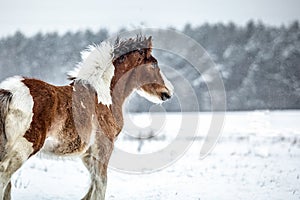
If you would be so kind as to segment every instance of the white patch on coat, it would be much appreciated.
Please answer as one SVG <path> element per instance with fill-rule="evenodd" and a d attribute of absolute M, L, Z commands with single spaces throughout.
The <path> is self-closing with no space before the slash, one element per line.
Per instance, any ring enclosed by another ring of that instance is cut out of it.
<path fill-rule="evenodd" d="M 7 153 L 4 158 L 0 164 L 0 169 L 2 169 L 2 173 L 0 172 L 0 189 L 5 186 L 8 182 L 11 176 L 28 158 L 33 151 L 32 143 L 28 141 L 23 137 L 26 132 L 29 128 L 32 121 L 33 113 L 33 105 L 34 103 L 28 87 L 21 81 L 25 79 L 22 77 L 16 76 L 7 79 L 0 84 L 0 88 L 7 90 L 12 93 L 12 97 L 11 101 L 9 105 L 9 110 L 6 117 L 5 122 L 5 131 L 7 139 Z"/>
<path fill-rule="evenodd" d="M 114 47 L 108 42 L 103 42 L 99 45 L 89 46 L 86 51 L 81 52 L 82 61 L 78 65 L 74 70 L 67 74 L 71 77 L 75 77 L 75 80 L 81 80 L 86 81 L 93 86 L 97 93 L 98 99 L 98 103 L 102 102 L 101 103 L 105 105 L 109 105 L 113 103 L 112 102 L 110 91 L 110 87 L 112 78 L 114 74 L 113 55 Z"/>
<path fill-rule="evenodd" d="M 172 96 L 174 92 L 174 88 L 172 84 L 165 76 L 162 72 L 161 70 L 160 72 L 161 76 L 163 79 L 165 85 L 168 90 L 169 90 L 170 96 Z"/>
<path fill-rule="evenodd" d="M 21 81 L 25 78 L 18 76 L 14 76 L 16 77 L 11 77 L 5 80 L 0 84 L 0 88 L 10 91 L 12 94 L 12 98 L 9 106 L 9 110 L 7 116 L 5 120 L 5 127 L 7 139 L 9 144 L 13 144 L 16 139 L 20 137 L 23 137 L 26 132 L 29 128 L 32 121 L 33 113 L 33 107 L 34 103 L 29 88 Z"/>
<path fill-rule="evenodd" d="M 57 147 L 60 143 L 55 137 L 51 136 L 50 136 L 46 138 L 43 146 L 40 152 L 43 154 L 47 154 L 51 155 L 48 153 L 53 153 Z"/>
<path fill-rule="evenodd" d="M 89 143 L 88 147 L 89 147 L 95 143 L 95 138 L 97 130 L 97 127 L 95 126 L 93 126 L 92 131 L 90 135 Z"/>
<path fill-rule="evenodd" d="M 84 109 L 86 109 L 86 107 L 82 101 L 81 102 L 81 107 Z"/>
<path fill-rule="evenodd" d="M 143 97 L 149 101 L 154 103 L 159 104 L 163 103 L 162 99 L 159 97 L 155 95 L 150 94 L 145 91 L 141 88 L 135 91 L 141 96 L 142 97 Z"/>
<path fill-rule="evenodd" d="M 55 151 L 58 146 L 62 141 L 59 140 L 59 138 L 58 134 L 62 132 L 65 122 L 65 120 L 63 119 L 59 119 L 57 118 L 52 124 L 48 131 L 47 136 L 47 138 L 46 138 L 43 146 L 40 152 L 44 155 L 45 154 L 51 154 Z"/>

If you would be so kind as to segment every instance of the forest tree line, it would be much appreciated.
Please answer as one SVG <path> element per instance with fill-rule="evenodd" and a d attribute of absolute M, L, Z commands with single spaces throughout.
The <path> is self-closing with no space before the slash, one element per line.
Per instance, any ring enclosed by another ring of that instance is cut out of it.
<path fill-rule="evenodd" d="M 204 24 L 200 26 L 192 26 L 188 24 L 180 31 L 194 39 L 203 46 L 220 70 L 226 91 L 227 110 L 279 109 L 300 109 L 300 29 L 297 21 L 288 26 L 272 27 L 259 22 L 250 21 L 244 26 L 238 26 L 233 23 L 225 24 Z M 39 78 L 54 84 L 67 84 L 66 73 L 74 67 L 80 60 L 80 52 L 91 44 L 97 44 L 109 37 L 111 33 L 106 29 L 100 29 L 97 33 L 89 30 L 76 32 L 68 32 L 62 35 L 57 33 L 37 34 L 31 37 L 27 37 L 20 32 L 16 32 L 14 35 L 0 39 L 0 81 L 12 75 L 20 75 Z M 210 110 L 209 93 L 204 83 L 198 80 L 201 75 L 192 70 L 184 60 L 179 60 L 171 55 L 159 54 L 157 60 L 170 60 L 170 66 L 179 71 L 186 68 L 185 76 L 190 83 L 197 97 L 200 108 L 188 107 L 184 111 Z M 179 93 L 187 97 L 181 102 L 177 99 L 172 100 L 164 106 L 168 111 L 181 111 L 180 104 L 190 105 L 188 94 L 184 94 L 184 89 L 177 88 Z M 129 104 L 129 110 L 139 112 L 148 110 L 151 104 L 145 100 L 136 97 L 132 100 L 134 104 Z M 176 77 L 172 77 L 173 81 L 176 82 Z"/>

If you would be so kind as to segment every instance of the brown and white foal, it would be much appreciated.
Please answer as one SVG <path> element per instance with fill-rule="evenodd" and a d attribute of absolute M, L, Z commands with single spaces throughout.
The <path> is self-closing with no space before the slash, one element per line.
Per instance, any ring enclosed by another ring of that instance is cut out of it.
<path fill-rule="evenodd" d="M 135 90 L 150 100 L 156 102 L 163 102 L 171 97 L 173 88 L 169 81 L 165 78 L 158 67 L 157 61 L 151 54 L 152 43 L 151 38 L 137 37 L 121 41 L 117 40 L 113 45 L 108 42 L 104 42 L 97 46 L 92 46 L 82 53 L 82 61 L 69 77 L 72 83 L 66 86 L 55 86 L 39 80 L 17 76 L 9 78 L 0 83 L 0 199 L 10 199 L 11 184 L 10 180 L 13 173 L 17 171 L 28 158 L 40 151 L 46 153 L 61 156 L 80 156 L 91 175 L 91 186 L 84 199 L 104 199 L 105 195 L 108 163 L 113 149 L 114 141 L 122 129 L 123 125 L 122 105 L 125 99 Z"/>

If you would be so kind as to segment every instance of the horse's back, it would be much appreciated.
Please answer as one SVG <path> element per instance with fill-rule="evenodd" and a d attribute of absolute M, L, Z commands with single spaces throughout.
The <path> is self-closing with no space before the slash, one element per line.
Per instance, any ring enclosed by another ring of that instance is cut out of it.
<path fill-rule="evenodd" d="M 89 146 L 93 140 L 97 126 L 95 122 L 96 118 L 95 114 L 95 104 L 97 101 L 95 91 L 88 85 L 81 84 L 70 86 L 55 86 L 40 80 L 17 77 L 13 77 L 6 80 L 0 84 L 0 88 L 4 89 L 12 94 L 11 101 L 8 106 L 9 107 L 7 115 L 4 119 L 7 139 L 7 143 L 12 144 L 19 138 L 25 138 L 33 148 L 31 156 L 41 150 L 45 152 L 62 155 L 82 154 Z"/>

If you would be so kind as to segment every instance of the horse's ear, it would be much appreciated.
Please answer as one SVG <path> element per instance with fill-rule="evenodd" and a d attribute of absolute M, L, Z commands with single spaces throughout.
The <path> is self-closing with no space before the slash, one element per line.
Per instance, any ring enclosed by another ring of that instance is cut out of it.
<path fill-rule="evenodd" d="M 150 49 L 152 49 L 152 36 L 149 36 L 148 40 L 147 38 L 147 47 Z"/>
<path fill-rule="evenodd" d="M 147 52 L 146 57 L 149 58 L 150 58 L 152 51 L 152 36 L 149 36 L 148 40 L 147 38 L 147 51 L 146 54 Z"/>

